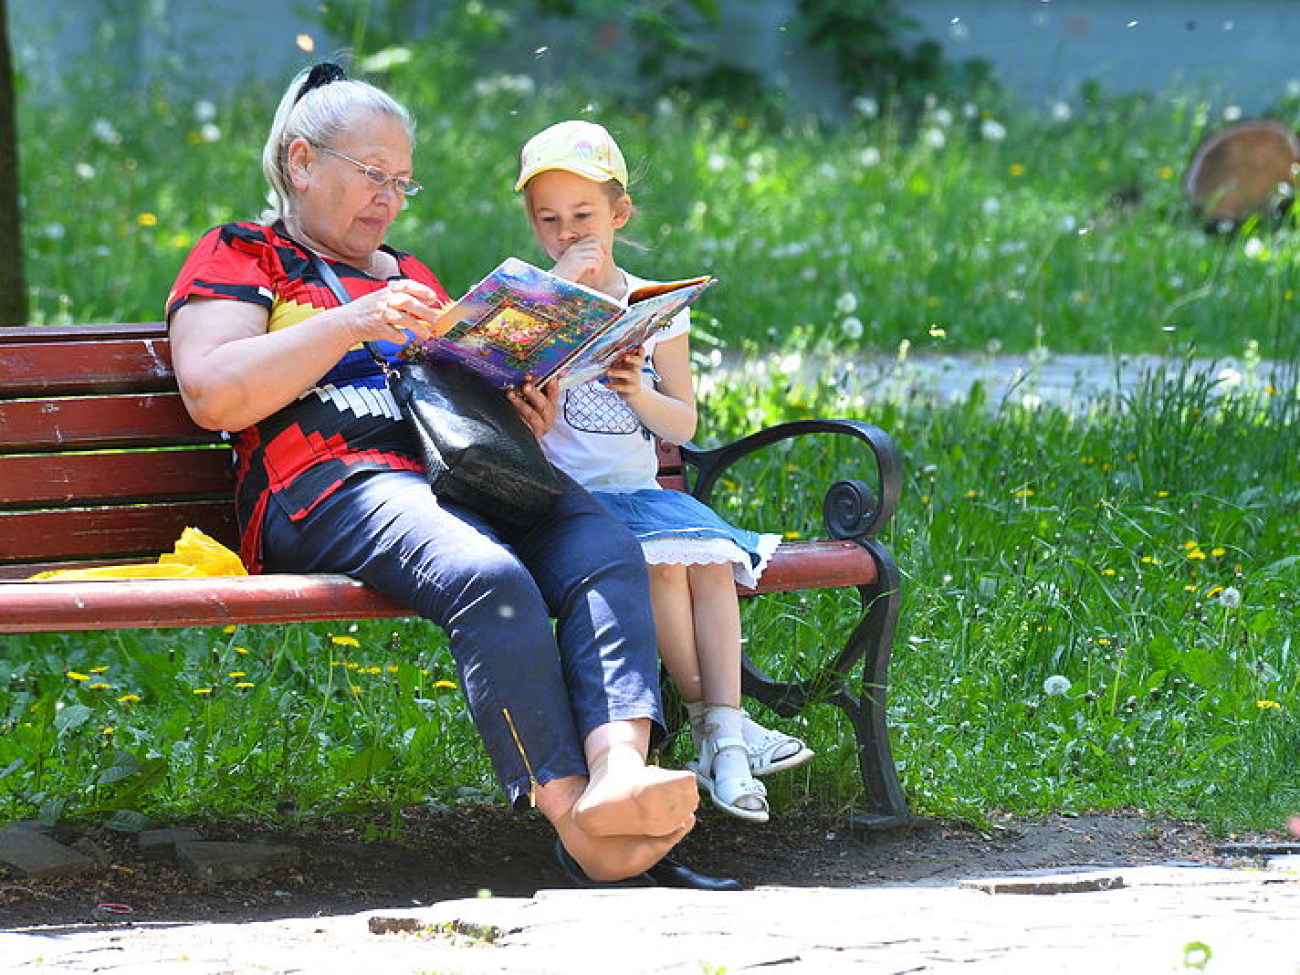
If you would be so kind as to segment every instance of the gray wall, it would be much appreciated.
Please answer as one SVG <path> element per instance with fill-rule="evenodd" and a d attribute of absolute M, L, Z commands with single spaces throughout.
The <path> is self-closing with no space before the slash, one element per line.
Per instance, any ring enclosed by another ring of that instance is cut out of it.
<path fill-rule="evenodd" d="M 940 41 L 950 59 L 983 58 L 994 62 L 999 79 L 1023 101 L 1036 106 L 1075 96 L 1082 82 L 1096 80 L 1108 91 L 1125 92 L 1190 87 L 1225 104 L 1235 104 L 1247 114 L 1261 112 L 1300 80 L 1300 0 L 941 0 L 907 0 L 898 6 L 922 24 L 923 33 Z"/>
<path fill-rule="evenodd" d="M 993 61 L 999 80 L 1025 104 L 1037 107 L 1077 96 L 1080 84 L 1093 79 L 1110 91 L 1159 90 L 1188 85 L 1249 114 L 1263 111 L 1300 77 L 1300 0 L 899 0 L 898 7 L 922 24 L 921 34 L 939 41 L 950 59 L 981 58 Z M 316 33 L 321 54 L 334 48 L 302 13 L 306 0 L 223 0 L 218 4 L 187 0 L 9 0 L 12 43 L 33 94 L 56 93 L 59 81 L 78 52 L 107 48 L 112 54 L 88 69 L 135 85 L 159 78 L 199 93 L 221 89 L 256 77 L 278 85 L 309 57 L 294 44 L 298 33 Z M 724 48 L 738 66 L 762 70 L 799 102 L 815 107 L 835 99 L 836 89 L 826 61 L 799 48 L 792 0 L 725 0 Z M 537 27 L 518 46 L 519 56 L 496 66 L 509 73 L 530 73 L 539 67 L 527 54 L 538 40 L 554 39 Z"/>

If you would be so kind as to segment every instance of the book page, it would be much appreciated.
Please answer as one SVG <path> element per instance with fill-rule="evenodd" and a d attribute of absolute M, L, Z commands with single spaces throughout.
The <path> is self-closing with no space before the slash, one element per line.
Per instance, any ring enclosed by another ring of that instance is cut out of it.
<path fill-rule="evenodd" d="M 614 326 L 594 339 L 556 373 L 563 388 L 579 385 L 602 375 L 617 358 L 625 352 L 641 345 L 656 332 L 670 324 L 674 317 L 717 280 L 708 276 L 683 282 L 674 282 L 669 285 L 644 287 L 634 291 L 635 301 L 623 313 Z"/>

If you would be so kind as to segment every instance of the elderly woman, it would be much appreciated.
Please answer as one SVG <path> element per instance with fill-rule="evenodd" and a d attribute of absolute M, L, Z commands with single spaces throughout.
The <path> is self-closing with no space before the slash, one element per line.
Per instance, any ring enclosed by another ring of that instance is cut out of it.
<path fill-rule="evenodd" d="M 444 628 L 474 720 L 512 805 L 539 808 L 558 833 L 557 855 L 572 875 L 597 882 L 636 881 L 705 888 L 714 884 L 664 857 L 693 827 L 698 795 L 692 774 L 646 765 L 649 742 L 661 723 L 656 650 L 646 571 L 635 539 L 579 487 L 567 479 L 561 501 L 540 523 L 524 531 L 434 496 L 425 478 L 417 450 L 364 342 L 391 358 L 411 335 L 424 338 L 447 296 L 432 272 L 416 258 L 384 243 L 389 226 L 421 185 L 412 177 L 412 123 L 407 111 L 387 94 L 326 63 L 297 75 L 279 104 L 262 158 L 273 207 L 261 223 L 233 222 L 208 231 L 191 251 L 166 302 L 175 368 L 186 407 L 202 427 L 231 432 L 237 458 L 241 556 L 252 571 L 341 572 L 362 580 Z M 534 433 L 545 432 L 555 416 L 555 398 L 525 386 L 512 399 Z M 352 300 L 341 303 L 318 268 L 323 259 Z"/>

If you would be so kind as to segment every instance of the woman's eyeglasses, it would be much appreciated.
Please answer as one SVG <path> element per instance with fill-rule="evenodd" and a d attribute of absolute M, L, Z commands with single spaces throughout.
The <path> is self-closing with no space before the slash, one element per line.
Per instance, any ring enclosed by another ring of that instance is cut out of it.
<path fill-rule="evenodd" d="M 325 146 L 315 146 L 318 150 L 331 154 L 353 165 L 372 183 L 379 188 L 384 188 L 391 182 L 399 194 L 408 198 L 413 197 L 419 193 L 422 188 L 421 184 L 411 178 L 395 176 L 378 167 L 367 164 L 329 147 Z"/>

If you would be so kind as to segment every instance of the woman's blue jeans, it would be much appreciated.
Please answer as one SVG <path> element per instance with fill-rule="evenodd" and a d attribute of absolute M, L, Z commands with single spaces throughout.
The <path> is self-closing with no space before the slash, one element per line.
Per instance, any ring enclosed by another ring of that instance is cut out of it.
<path fill-rule="evenodd" d="M 532 783 L 588 773 L 582 743 L 594 728 L 612 721 L 649 718 L 662 728 L 657 654 L 647 572 L 637 540 L 570 478 L 556 508 L 537 526 L 523 532 L 461 507 L 441 504 L 419 473 L 393 471 L 354 476 L 297 521 L 272 503 L 264 529 L 264 561 L 267 572 L 339 572 L 361 580 L 444 628 L 471 714 L 510 801 L 518 807 L 529 796 Z"/>

